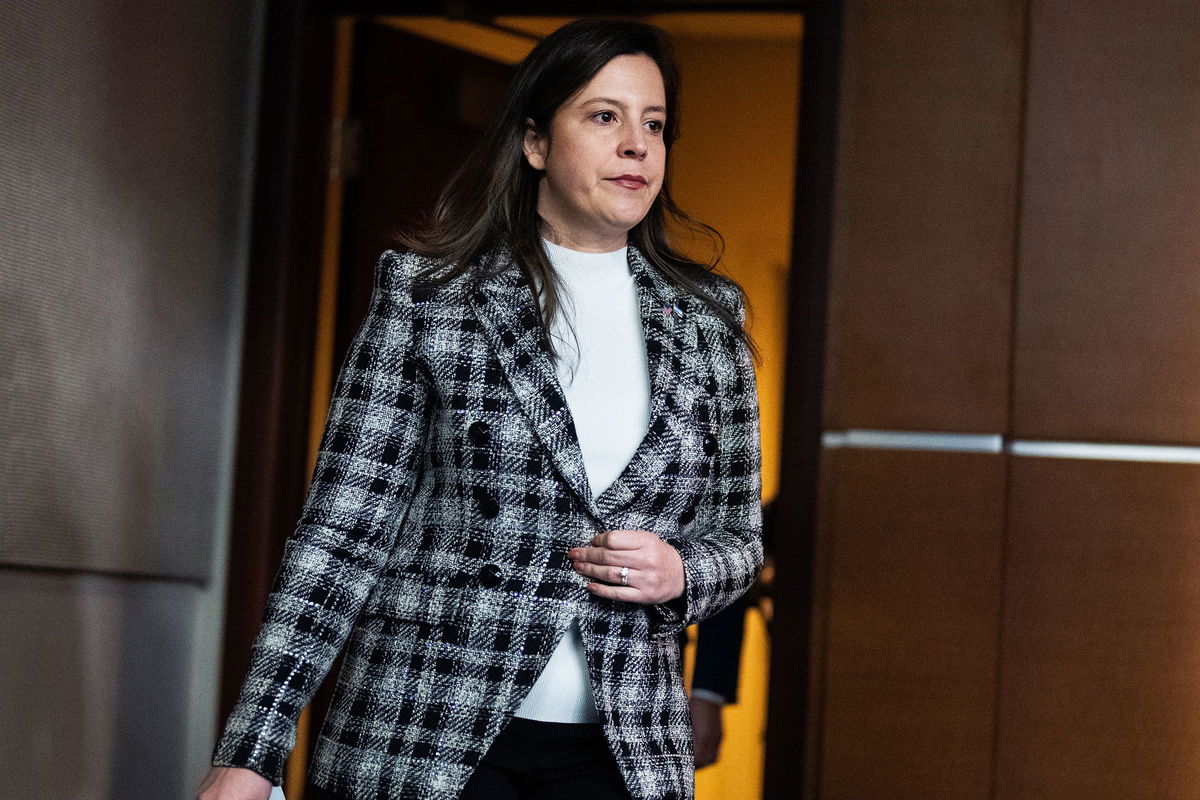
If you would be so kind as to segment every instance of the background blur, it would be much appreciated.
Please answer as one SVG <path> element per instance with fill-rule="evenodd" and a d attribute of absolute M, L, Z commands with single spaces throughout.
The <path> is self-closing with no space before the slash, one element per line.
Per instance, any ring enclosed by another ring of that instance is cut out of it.
<path fill-rule="evenodd" d="M 765 499 L 776 498 L 775 577 L 767 599 L 749 609 L 738 704 L 727 709 L 723 758 L 697 775 L 699 798 L 1191 799 L 1200 779 L 1200 265 L 1200 6 L 1192 0 L 1082 0 L 571 3 L 224 2 L 197 4 L 32 0 L 0 8 L 0 729 L 0 794 L 36 800 L 190 798 L 242 675 L 283 541 L 296 521 L 337 367 L 365 308 L 374 263 L 393 229 L 412 224 L 482 128 L 516 62 L 544 35 L 575 15 L 632 14 L 665 27 L 676 39 L 683 76 L 683 132 L 670 165 L 677 201 L 726 236 L 723 269 L 747 287 L 760 361 Z M 289 773 L 288 798 L 302 800 L 302 773 L 327 697 L 306 710 Z"/>

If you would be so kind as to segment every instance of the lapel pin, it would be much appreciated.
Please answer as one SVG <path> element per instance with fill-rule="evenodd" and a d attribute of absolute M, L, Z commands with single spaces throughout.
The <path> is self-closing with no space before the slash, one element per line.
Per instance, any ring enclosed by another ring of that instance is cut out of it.
<path fill-rule="evenodd" d="M 678 303 L 663 305 L 663 310 L 664 316 L 671 316 L 673 315 L 677 317 L 682 318 L 684 314 L 683 310 Z"/>

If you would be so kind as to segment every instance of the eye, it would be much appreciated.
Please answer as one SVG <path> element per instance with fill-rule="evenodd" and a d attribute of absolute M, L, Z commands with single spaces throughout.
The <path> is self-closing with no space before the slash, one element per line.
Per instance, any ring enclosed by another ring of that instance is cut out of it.
<path fill-rule="evenodd" d="M 664 129 L 664 123 L 660 120 L 648 120 L 645 124 L 653 133 L 661 133 Z"/>
<path fill-rule="evenodd" d="M 594 119 L 603 124 L 610 124 L 616 120 L 616 116 L 614 112 L 610 110 L 604 110 L 593 115 L 593 119 Z"/>

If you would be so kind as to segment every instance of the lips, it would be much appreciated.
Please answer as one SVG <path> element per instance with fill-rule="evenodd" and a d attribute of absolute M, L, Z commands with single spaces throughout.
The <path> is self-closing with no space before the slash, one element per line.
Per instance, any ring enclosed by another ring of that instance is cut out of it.
<path fill-rule="evenodd" d="M 645 178 L 639 175 L 625 174 L 613 178 L 607 179 L 621 187 L 632 190 L 640 189 L 646 187 L 648 184 Z"/>

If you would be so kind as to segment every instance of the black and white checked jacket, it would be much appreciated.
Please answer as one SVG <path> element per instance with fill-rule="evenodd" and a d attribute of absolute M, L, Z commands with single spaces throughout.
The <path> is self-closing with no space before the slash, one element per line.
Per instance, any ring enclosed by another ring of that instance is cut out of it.
<path fill-rule="evenodd" d="M 311 766 L 311 781 L 345 798 L 457 798 L 479 760 L 526 695 L 573 618 L 578 618 L 600 720 L 627 787 L 636 800 L 680 800 L 693 797 L 692 729 L 680 669 L 678 631 L 728 605 L 751 585 L 762 561 L 757 390 L 749 352 L 702 301 L 677 289 L 631 245 L 628 256 L 639 296 L 651 385 L 650 428 L 621 476 L 596 498 L 590 491 L 573 423 L 547 351 L 530 285 L 514 265 L 485 280 L 475 271 L 436 288 L 416 279 L 432 261 L 387 250 L 378 263 L 371 306 L 340 371 L 313 478 L 297 528 L 288 541 L 241 694 L 214 751 L 214 764 L 248 767 L 279 783 L 285 758 L 293 746 L 297 717 L 344 646 L 347 654 Z M 653 531 L 679 550 L 685 567 L 684 597 L 655 607 L 592 597 L 564 554 L 610 528 Z M 742 294 L 730 283 L 713 275 L 709 290 L 744 319 Z"/>

